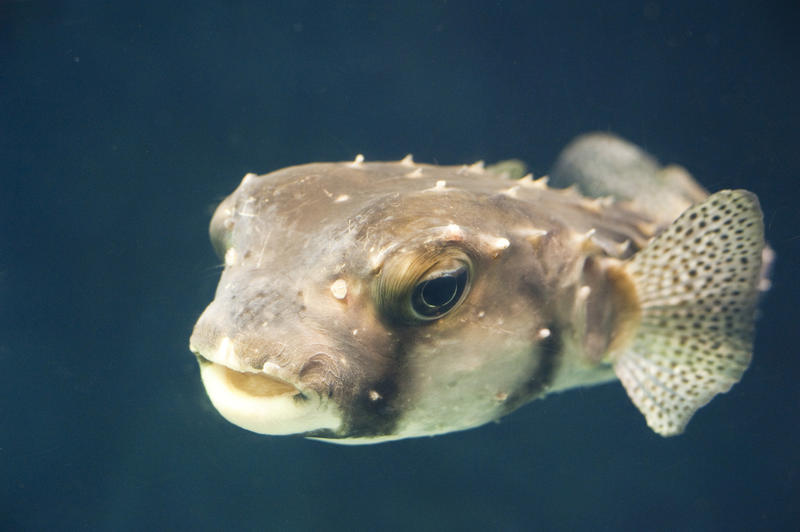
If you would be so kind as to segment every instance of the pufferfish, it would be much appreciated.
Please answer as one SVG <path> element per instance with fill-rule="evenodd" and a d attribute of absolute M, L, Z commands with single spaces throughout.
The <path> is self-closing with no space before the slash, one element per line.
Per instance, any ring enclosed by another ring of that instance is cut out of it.
<path fill-rule="evenodd" d="M 447 433 L 484 425 L 550 393 L 619 380 L 654 432 L 664 436 L 680 434 L 698 409 L 739 381 L 751 361 L 756 307 L 772 254 L 764 241 L 762 215 L 757 198 L 745 190 L 723 190 L 710 195 L 681 166 L 661 166 L 643 150 L 613 135 L 597 133 L 578 137 L 560 155 L 548 179 L 523 175 L 524 164 L 514 160 L 496 165 L 440 166 L 416 163 L 410 155 L 397 162 L 365 162 L 361 155 L 349 162 L 304 164 L 261 175 L 249 174 L 217 208 L 210 225 L 211 241 L 225 264 L 214 298 L 197 321 L 190 340 L 209 399 L 224 418 L 248 430 L 267 435 L 298 435 L 337 443 L 360 444 Z"/>

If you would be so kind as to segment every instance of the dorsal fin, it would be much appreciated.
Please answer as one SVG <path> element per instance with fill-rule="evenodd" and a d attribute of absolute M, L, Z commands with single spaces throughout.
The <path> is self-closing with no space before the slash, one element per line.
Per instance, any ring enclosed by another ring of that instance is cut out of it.
<path fill-rule="evenodd" d="M 646 418 L 649 426 L 657 433 L 667 436 L 681 433 L 695 411 L 710 401 L 716 394 L 728 391 L 741 378 L 751 359 L 753 329 L 764 243 L 762 215 L 756 197 L 747 191 L 727 190 L 716 193 L 703 202 L 689 209 L 624 266 L 635 286 L 641 310 L 640 324 L 631 344 L 615 357 L 614 368 L 630 397 Z"/>
<path fill-rule="evenodd" d="M 522 161 L 518 159 L 510 159 L 508 160 L 501 161 L 486 167 L 486 171 L 501 178 L 516 180 L 521 178 L 526 175 L 526 164 Z"/>
<path fill-rule="evenodd" d="M 559 156 L 550 175 L 552 187 L 561 188 L 576 184 L 582 194 L 593 197 L 611 196 L 621 201 L 627 201 L 662 226 L 668 225 L 681 213 L 693 204 L 703 200 L 708 194 L 691 176 L 685 169 L 675 166 L 661 167 L 655 159 L 637 146 L 611 134 L 603 133 L 591 133 L 578 137 L 567 146 Z"/>

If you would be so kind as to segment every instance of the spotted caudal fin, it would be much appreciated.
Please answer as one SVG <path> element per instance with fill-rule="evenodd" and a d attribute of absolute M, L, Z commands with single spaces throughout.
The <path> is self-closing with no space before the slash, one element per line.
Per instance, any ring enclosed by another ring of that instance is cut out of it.
<path fill-rule="evenodd" d="M 578 137 L 563 150 L 550 173 L 550 185 L 559 188 L 574 185 L 585 195 L 593 197 L 611 196 L 618 200 L 631 202 L 637 210 L 646 214 L 660 225 L 666 226 L 691 205 L 705 199 L 708 194 L 684 168 L 674 165 L 663 167 L 650 155 L 630 142 L 608 133 L 590 133 Z"/>
<path fill-rule="evenodd" d="M 614 359 L 615 371 L 630 397 L 646 418 L 648 425 L 657 433 L 667 436 L 681 433 L 696 410 L 708 403 L 717 393 L 727 392 L 740 378 L 750 363 L 756 303 L 758 299 L 764 243 L 762 216 L 757 198 L 751 193 L 741 190 L 726 190 L 714 194 L 703 202 L 690 208 L 624 266 L 633 282 L 640 305 L 640 322 L 633 339 Z"/>

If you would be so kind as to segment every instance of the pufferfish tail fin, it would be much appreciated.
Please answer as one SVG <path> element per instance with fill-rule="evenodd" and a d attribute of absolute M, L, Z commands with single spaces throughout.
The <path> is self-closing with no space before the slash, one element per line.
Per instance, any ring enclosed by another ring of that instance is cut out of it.
<path fill-rule="evenodd" d="M 630 202 L 637 210 L 646 214 L 660 226 L 668 225 L 690 206 L 703 200 L 709 195 L 684 168 L 676 165 L 661 166 L 651 155 L 635 145 L 612 134 L 597 132 L 578 136 L 562 151 L 550 173 L 549 185 L 558 188 L 576 185 L 582 194 L 592 197 L 611 196 L 620 201 Z"/>
<path fill-rule="evenodd" d="M 680 435 L 694 413 L 719 393 L 727 392 L 742 376 L 751 360 L 756 305 L 758 300 L 764 242 L 762 215 L 756 195 L 743 190 L 723 190 L 685 211 L 680 217 L 623 266 L 635 286 L 640 308 L 639 326 L 629 345 L 614 357 L 614 369 L 629 396 L 646 418 L 648 425 L 661 436 Z"/>

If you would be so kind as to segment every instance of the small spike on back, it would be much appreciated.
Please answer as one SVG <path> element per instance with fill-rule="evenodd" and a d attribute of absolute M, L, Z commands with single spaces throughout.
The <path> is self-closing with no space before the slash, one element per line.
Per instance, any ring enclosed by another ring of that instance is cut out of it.
<path fill-rule="evenodd" d="M 578 186 L 573 184 L 561 189 L 557 189 L 557 192 L 561 193 L 562 195 L 576 197 L 583 197 L 580 192 Z"/>
<path fill-rule="evenodd" d="M 658 230 L 658 226 L 652 223 L 644 222 L 643 221 L 636 224 L 636 228 L 643 234 L 651 238 L 656 232 Z"/>
<path fill-rule="evenodd" d="M 364 155 L 362 154 L 358 154 L 350 165 L 351 168 L 361 168 L 363 165 L 364 159 Z"/>
<path fill-rule="evenodd" d="M 532 174 L 528 174 L 519 181 L 521 185 L 531 188 L 538 189 L 548 189 L 548 176 L 544 176 L 538 179 L 534 179 Z"/>
<path fill-rule="evenodd" d="M 611 204 L 613 202 L 613 198 L 607 197 L 602 197 L 600 198 L 594 198 L 585 200 L 581 204 L 584 208 L 596 214 L 602 213 L 603 209 L 608 208 Z"/>
<path fill-rule="evenodd" d="M 485 164 L 483 160 L 479 160 L 474 163 L 468 167 L 469 171 L 475 173 L 483 173 L 485 169 Z"/>
<path fill-rule="evenodd" d="M 519 228 L 511 232 L 516 235 L 517 235 L 525 240 L 531 244 L 537 246 L 541 243 L 542 239 L 548 235 L 548 232 L 546 230 L 530 227 L 528 228 Z"/>
<path fill-rule="evenodd" d="M 617 257 L 622 257 L 629 253 L 632 248 L 632 244 L 630 239 L 626 239 L 625 241 L 615 246 L 615 252 Z"/>
<path fill-rule="evenodd" d="M 511 243 L 507 238 L 488 235 L 480 235 L 480 238 L 493 258 L 497 258 L 502 252 L 510 247 Z"/>
<path fill-rule="evenodd" d="M 591 254 L 603 251 L 601 246 L 595 241 L 597 230 L 594 227 L 585 233 L 576 235 L 579 249 L 581 253 L 587 254 Z"/>

